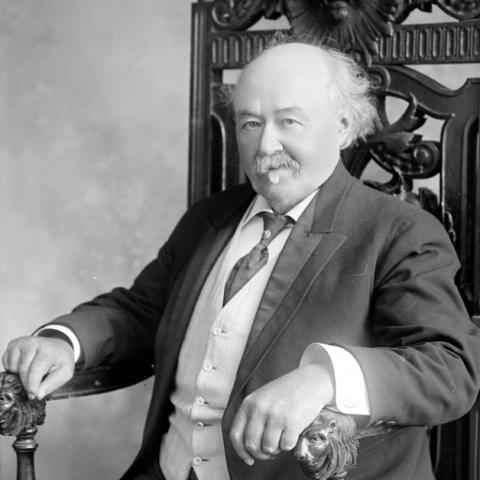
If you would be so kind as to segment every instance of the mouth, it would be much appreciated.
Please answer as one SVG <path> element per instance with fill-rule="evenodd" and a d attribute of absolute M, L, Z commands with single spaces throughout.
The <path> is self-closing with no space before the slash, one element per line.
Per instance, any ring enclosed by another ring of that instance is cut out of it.
<path fill-rule="evenodd" d="M 255 176 L 260 179 L 273 185 L 279 184 L 284 176 L 290 173 L 295 175 L 296 171 L 288 166 L 281 166 L 270 166 L 262 171 L 256 171 Z"/>

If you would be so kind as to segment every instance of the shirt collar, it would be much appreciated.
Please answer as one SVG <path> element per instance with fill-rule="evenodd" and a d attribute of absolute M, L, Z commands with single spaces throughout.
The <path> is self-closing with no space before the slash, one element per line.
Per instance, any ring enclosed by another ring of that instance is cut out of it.
<path fill-rule="evenodd" d="M 254 217 L 260 213 L 265 211 L 274 213 L 272 209 L 269 205 L 266 199 L 262 196 L 257 194 L 251 204 L 242 222 L 242 226 L 246 224 Z M 297 222 L 299 218 L 318 191 L 318 187 L 310 194 L 287 212 L 284 214 L 290 217 L 296 222 Z"/>

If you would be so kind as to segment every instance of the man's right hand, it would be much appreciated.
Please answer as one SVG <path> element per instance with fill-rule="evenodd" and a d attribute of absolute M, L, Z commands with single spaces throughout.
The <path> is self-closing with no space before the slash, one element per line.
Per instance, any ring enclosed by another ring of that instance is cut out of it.
<path fill-rule="evenodd" d="M 18 338 L 10 342 L 2 358 L 3 365 L 6 370 L 19 374 L 21 381 L 31 400 L 36 398 L 40 400 L 67 382 L 73 375 L 75 365 L 73 348 L 65 341 L 60 339 L 30 336 Z"/>

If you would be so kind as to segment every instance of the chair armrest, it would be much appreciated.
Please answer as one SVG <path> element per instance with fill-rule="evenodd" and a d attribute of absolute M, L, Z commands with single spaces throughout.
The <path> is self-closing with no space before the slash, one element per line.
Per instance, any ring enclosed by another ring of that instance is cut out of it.
<path fill-rule="evenodd" d="M 53 400 L 92 395 L 112 391 L 130 386 L 145 380 L 154 374 L 154 365 L 134 365 L 125 363 L 109 366 L 104 366 L 83 370 L 77 370 L 71 380 L 47 397 L 47 400 Z"/>
<path fill-rule="evenodd" d="M 10 372 L 0 372 L 0 435 L 16 436 L 25 430 L 34 429 L 44 423 L 46 400 L 55 400 L 103 393 L 133 385 L 147 379 L 153 374 L 153 365 L 143 365 L 119 364 L 114 366 L 104 366 L 91 369 L 77 371 L 69 382 L 43 400 L 29 400 L 18 375 Z"/>

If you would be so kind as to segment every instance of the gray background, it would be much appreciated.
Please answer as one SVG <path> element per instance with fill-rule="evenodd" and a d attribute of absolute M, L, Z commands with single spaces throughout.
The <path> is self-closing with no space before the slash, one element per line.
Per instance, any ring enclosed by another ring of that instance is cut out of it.
<path fill-rule="evenodd" d="M 137 272 L 154 254 L 186 207 L 190 1 L 132 0 L 0 0 L 0 352 L 4 351 L 9 339 L 29 333 L 41 324 L 71 309 L 75 304 L 118 285 L 129 285 Z M 37 435 L 40 445 L 36 458 L 38 480 L 115 479 L 129 464 L 138 448 L 151 386 L 150 381 L 125 390 L 89 398 L 50 402 L 47 409 L 47 422 Z M 429 67 L 425 70 L 447 86 L 459 87 L 467 76 L 480 76 L 478 64 L 450 67 Z M 0 437 L 0 479 L 15 479 L 15 460 L 11 438 Z M 439 127 L 432 123 L 426 127 L 431 139 Z M 428 15 L 417 14 L 411 20 L 432 21 Z M 451 20 L 438 14 L 433 18 Z"/>

